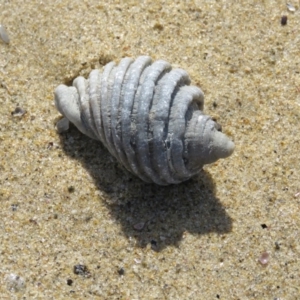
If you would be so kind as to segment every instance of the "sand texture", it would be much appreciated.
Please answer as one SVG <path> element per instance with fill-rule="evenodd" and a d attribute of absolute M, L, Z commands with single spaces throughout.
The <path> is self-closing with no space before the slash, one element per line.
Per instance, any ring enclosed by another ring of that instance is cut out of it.
<path fill-rule="evenodd" d="M 42 1 L 0 0 L 0 24 L 5 26 L 10 39 L 8 44 L 0 40 L 0 245 L 0 299 L 187 299 L 300 299 L 300 53 L 300 13 L 298 1 L 289 1 L 295 6 L 296 12 L 287 11 L 285 1 L 258 0 L 156 1 L 110 1 L 86 0 Z M 54 125 L 61 117 L 54 106 L 53 91 L 58 84 L 71 82 L 78 75 L 87 76 L 92 69 L 126 56 L 135 57 L 148 54 L 154 59 L 164 59 L 188 71 L 194 85 L 200 86 L 205 94 L 205 112 L 214 117 L 222 124 L 224 132 L 234 140 L 237 148 L 231 157 L 206 167 L 198 177 L 180 185 L 164 187 L 146 184 L 123 169 L 101 144 L 83 135 L 73 125 L 66 133 L 58 134 Z M 280 24 L 282 15 L 287 15 L 287 25 Z"/>

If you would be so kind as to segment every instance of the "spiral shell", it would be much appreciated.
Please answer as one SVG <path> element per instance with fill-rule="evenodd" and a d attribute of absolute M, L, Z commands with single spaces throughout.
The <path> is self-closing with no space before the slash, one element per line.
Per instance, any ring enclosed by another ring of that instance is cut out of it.
<path fill-rule="evenodd" d="M 153 182 L 160 185 L 176 184 L 189 179 L 200 171 L 204 164 L 211 163 L 221 158 L 229 157 L 234 149 L 234 143 L 227 138 L 220 130 L 220 126 L 208 116 L 203 114 L 204 96 L 201 90 L 194 86 L 189 86 L 191 80 L 185 70 L 179 69 L 172 69 L 170 64 L 163 60 L 153 62 L 149 56 L 140 56 L 135 60 L 128 58 L 123 58 L 117 66 L 113 61 L 104 66 L 103 74 L 98 70 L 92 70 L 87 80 L 80 76 L 73 80 L 73 86 L 59 85 L 55 90 L 55 104 L 58 110 L 83 133 L 102 142 L 116 159 L 131 172 L 146 182 Z"/>

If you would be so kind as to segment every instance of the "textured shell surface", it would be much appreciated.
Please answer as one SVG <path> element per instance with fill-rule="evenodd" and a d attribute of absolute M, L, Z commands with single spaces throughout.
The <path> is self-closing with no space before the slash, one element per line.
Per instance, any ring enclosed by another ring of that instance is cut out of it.
<path fill-rule="evenodd" d="M 224 134 L 220 130 L 220 125 L 203 113 L 204 95 L 198 87 L 190 86 L 190 79 L 186 71 L 178 68 L 173 70 L 170 64 L 163 60 L 152 61 L 149 56 L 140 56 L 135 60 L 128 58 L 123 58 L 117 66 L 114 62 L 107 63 L 102 73 L 98 70 L 92 70 L 87 80 L 80 76 L 74 79 L 72 86 L 60 85 L 55 89 L 55 104 L 60 113 L 83 133 L 102 142 L 112 155 L 128 170 L 146 182 L 162 185 L 175 184 L 187 180 L 198 173 L 205 164 L 212 163 L 221 158 L 225 158 L 232 154 L 235 144 Z"/>

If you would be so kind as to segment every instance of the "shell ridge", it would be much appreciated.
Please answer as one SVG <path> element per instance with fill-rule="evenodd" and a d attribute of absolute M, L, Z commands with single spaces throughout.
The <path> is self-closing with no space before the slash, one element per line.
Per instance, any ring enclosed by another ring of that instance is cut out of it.
<path fill-rule="evenodd" d="M 169 131 L 172 135 L 172 139 L 170 139 L 169 156 L 169 160 L 171 171 L 183 178 L 190 176 L 190 172 L 186 169 L 183 158 L 184 147 L 184 143 L 183 141 L 184 137 L 184 133 L 186 129 L 186 120 L 185 115 L 189 105 L 192 101 L 192 95 L 188 94 L 184 94 L 189 90 L 189 86 L 184 86 L 180 88 L 180 89 L 176 96 L 175 96 L 171 110 L 169 124 Z"/>
<path fill-rule="evenodd" d="M 138 176 L 142 177 L 144 181 L 149 182 L 153 182 L 149 176 L 145 173 L 143 169 L 143 165 L 139 163 L 138 157 L 138 153 L 140 150 L 137 144 L 137 132 L 138 120 L 137 120 L 139 112 L 139 105 L 141 102 L 142 92 L 142 88 L 144 83 L 147 78 L 148 75 L 151 70 L 152 64 L 150 64 L 145 68 L 141 74 L 134 98 L 134 100 L 132 110 L 130 116 L 130 144 L 131 148 L 134 152 L 134 162 Z"/>
<path fill-rule="evenodd" d="M 89 98 L 87 92 L 89 83 L 88 82 L 84 77 L 80 76 L 76 78 L 75 78 L 73 82 L 73 86 L 76 88 L 78 95 L 78 101 L 80 112 L 80 116 L 81 122 L 86 131 L 91 138 L 97 139 L 95 132 L 95 128 L 93 127 L 93 123 L 90 109 Z"/>
<path fill-rule="evenodd" d="M 190 108 L 192 108 L 192 105 L 189 107 L 186 113 L 186 129 L 184 141 L 184 145 L 183 158 L 186 168 L 191 172 L 191 176 L 197 173 L 202 168 L 204 164 L 200 158 L 203 154 L 203 145 L 207 145 L 205 139 L 210 137 L 205 136 L 205 128 L 207 121 L 210 117 L 204 114 L 203 110 L 199 110 L 199 105 L 197 101 L 196 103 L 197 106 L 193 109 L 193 113 L 190 112 Z M 196 146 L 195 143 L 199 144 L 200 143 L 202 147 L 197 148 L 199 158 L 197 160 L 197 167 L 195 168 L 191 167 L 190 159 L 189 158 L 189 154 L 191 150 L 191 146 Z M 200 105 L 204 106 L 204 95 L 202 94 L 203 103 L 200 102 Z M 194 122 L 191 120 L 194 119 Z M 200 126 L 197 125 L 200 124 Z"/>
<path fill-rule="evenodd" d="M 107 79 L 106 101 L 106 108 L 105 113 L 103 116 L 104 129 L 104 133 L 107 145 L 107 147 L 109 151 L 113 156 L 117 158 L 116 151 L 114 147 L 114 146 L 111 134 L 111 110 L 112 104 L 111 106 L 113 87 L 115 79 L 115 76 L 117 69 L 116 65 L 111 70 Z"/>
<path fill-rule="evenodd" d="M 121 120 L 122 141 L 122 145 L 126 155 L 129 166 L 133 173 L 138 174 L 137 165 L 135 155 L 135 153 L 130 144 L 131 117 L 132 110 L 134 105 L 135 95 L 139 84 L 139 80 L 141 75 L 144 70 L 151 62 L 151 58 L 147 56 L 141 56 L 132 64 L 132 68 L 130 70 L 130 74 L 128 80 L 124 89 L 124 96 L 122 105 Z"/>
<path fill-rule="evenodd" d="M 203 95 L 202 91 L 198 88 L 193 86 L 182 86 L 177 94 L 174 99 L 171 111 L 169 125 L 169 132 L 173 133 L 170 149 L 170 160 L 171 167 L 175 173 L 179 175 L 183 180 L 192 176 L 191 172 L 186 168 L 183 155 L 184 153 L 184 136 L 186 129 L 187 123 L 187 119 L 186 115 L 188 110 L 191 105 L 195 102 L 200 105 L 203 103 Z"/>
<path fill-rule="evenodd" d="M 197 134 L 199 138 L 197 139 L 202 142 L 201 143 L 201 144 L 205 141 L 207 137 L 204 135 L 205 131 L 206 124 L 210 117 L 197 110 L 193 115 L 192 119 L 188 122 L 184 140 L 185 142 L 184 158 L 186 167 L 193 173 L 195 173 L 195 168 L 199 169 L 200 165 L 202 168 L 203 164 L 199 159 L 199 161 L 197 167 L 192 167 L 191 164 L 189 157 L 189 153 L 191 153 L 193 148 L 196 148 L 197 144 L 197 143 L 194 142 L 195 135 Z M 205 151 L 206 150 L 201 147 L 196 149 L 199 156 L 199 157 L 203 156 L 202 157 L 206 155 Z"/>
<path fill-rule="evenodd" d="M 116 158 L 122 163 L 121 155 L 125 159 L 125 155 L 122 149 L 121 144 L 119 133 L 117 129 L 118 125 L 118 117 L 119 113 L 120 101 L 122 91 L 122 87 L 124 83 L 126 74 L 129 68 L 133 61 L 131 58 L 125 58 L 120 61 L 115 76 L 115 80 L 111 102 L 111 134 L 112 138 L 113 146 L 115 150 Z"/>
<path fill-rule="evenodd" d="M 168 62 L 161 60 L 156 61 L 149 67 L 148 72 L 141 87 L 141 89 L 137 115 L 137 135 L 136 139 L 137 157 L 138 162 L 141 167 L 143 172 L 155 183 L 163 185 L 168 184 L 163 180 L 161 180 L 156 172 L 151 165 L 149 149 L 149 143 L 152 139 L 152 135 L 149 131 L 149 123 L 150 125 L 149 115 L 152 105 L 152 101 L 155 89 L 157 83 L 165 73 L 171 70 L 171 66 Z"/>
<path fill-rule="evenodd" d="M 131 133 L 130 144 L 134 150 L 135 154 L 136 164 L 138 171 L 140 177 L 145 177 L 144 181 L 153 182 L 162 185 L 167 185 L 167 182 L 160 180 L 158 174 L 152 169 L 149 157 L 145 153 L 149 154 L 148 144 L 149 140 L 152 140 L 152 135 L 149 129 L 149 113 L 152 106 L 152 101 L 155 88 L 157 82 L 166 72 L 170 71 L 171 67 L 170 64 L 162 60 L 158 60 L 147 67 L 141 74 L 138 88 L 136 92 L 133 109 L 131 115 Z M 140 117 L 142 113 L 145 119 L 141 122 Z M 138 134 L 144 135 L 142 139 L 138 139 Z M 144 90 L 144 89 L 147 84 L 150 90 Z M 139 128 L 137 127 L 143 123 L 146 125 Z M 146 111 L 141 110 L 141 105 Z M 140 141 L 145 141 L 142 144 L 142 148 Z M 144 160 L 140 160 L 142 156 Z M 146 95 L 146 98 L 143 96 Z"/>
<path fill-rule="evenodd" d="M 107 94 L 108 82 L 109 76 L 111 72 L 115 65 L 115 63 L 113 62 L 109 62 L 104 68 L 101 78 L 101 103 L 100 107 L 101 119 L 102 124 L 101 127 L 101 134 L 103 138 L 103 140 L 102 141 L 106 148 L 108 148 L 105 133 L 105 129 L 104 129 L 107 124 L 106 122 L 107 116 L 106 118 L 109 103 L 109 99 L 107 99 Z"/>
<path fill-rule="evenodd" d="M 93 116 L 95 127 L 97 134 L 98 139 L 102 142 L 103 137 L 101 135 L 101 116 L 100 112 L 101 98 L 101 74 L 99 70 L 95 69 L 96 70 L 92 70 L 89 76 L 89 96 L 92 114 Z"/>
<path fill-rule="evenodd" d="M 122 165 L 128 170 L 132 173 L 131 167 L 130 169 L 129 164 L 124 148 L 123 150 L 123 145 L 122 138 L 123 140 L 122 131 L 122 111 L 125 94 L 127 83 L 130 77 L 131 71 L 134 66 L 134 64 L 133 66 L 134 60 L 129 66 L 125 73 L 121 87 L 121 90 L 119 100 L 119 104 L 117 108 L 117 119 L 115 128 L 116 136 L 116 141 L 118 142 L 118 146 L 116 146 L 116 149 L 119 155 L 119 160 Z"/>
<path fill-rule="evenodd" d="M 86 82 L 86 92 L 84 96 L 83 103 L 83 110 L 85 117 L 86 118 L 90 128 L 92 129 L 94 135 L 94 139 L 99 139 L 98 136 L 97 125 L 96 127 L 95 119 L 93 113 L 92 104 L 90 100 L 90 85 L 91 83 L 89 79 L 87 79 Z"/>
<path fill-rule="evenodd" d="M 157 168 L 157 171 L 160 175 L 165 180 L 170 183 L 177 183 L 178 179 L 173 177 L 170 171 L 167 156 L 167 142 L 166 144 L 167 135 L 168 121 L 172 99 L 172 96 L 176 87 L 181 86 L 185 82 L 189 83 L 189 79 L 188 75 L 184 70 L 180 69 L 173 69 L 171 72 L 166 74 L 161 80 L 158 85 L 157 90 L 154 95 L 152 111 L 153 117 L 152 121 L 153 135 L 153 150 L 152 165 Z"/>
<path fill-rule="evenodd" d="M 208 122 L 206 121 L 211 118 L 208 118 L 210 117 L 204 115 L 200 115 L 196 120 L 197 120 L 195 125 L 193 129 L 193 137 L 189 140 L 188 149 L 188 153 L 191 153 L 192 149 L 192 148 L 196 148 L 196 146 L 194 142 L 192 142 L 193 138 L 196 134 L 197 133 L 199 133 L 198 127 L 200 123 L 200 126 L 201 130 L 200 130 L 202 142 L 206 144 L 205 145 L 209 145 L 208 149 L 210 152 L 211 148 L 209 144 L 210 142 L 210 136 L 209 136 L 205 134 Z M 195 173 L 199 167 L 199 165 L 192 166 L 191 159 L 190 159 L 187 165 L 187 166 L 191 171 Z M 204 148 L 202 147 L 199 149 L 197 149 L 198 152 L 205 157 L 205 149 L 207 146 Z M 203 163 L 201 163 L 201 166 L 203 166 Z"/>

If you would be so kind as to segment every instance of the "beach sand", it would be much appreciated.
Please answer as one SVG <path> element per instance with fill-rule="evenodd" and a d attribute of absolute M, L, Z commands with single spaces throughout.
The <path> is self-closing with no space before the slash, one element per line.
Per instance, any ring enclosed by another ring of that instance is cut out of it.
<path fill-rule="evenodd" d="M 300 66 L 299 43 L 300 13 L 298 1 L 291 1 L 297 11 L 288 11 L 284 1 L 213 1 L 106 1 L 26 1 L 2 1 L 0 23 L 5 26 L 10 39 L 9 45 L 0 40 L 0 219 L 0 259 L 0 299 L 280 299 L 300 299 L 300 153 Z M 205 113 L 217 118 L 225 133 L 235 141 L 236 149 L 232 156 L 205 167 L 198 177 L 179 185 L 164 187 L 146 184 L 124 170 L 100 143 L 83 135 L 73 125 L 66 133 L 58 134 L 54 125 L 61 117 L 54 105 L 53 91 L 58 84 L 71 82 L 78 75 L 87 76 L 92 68 L 97 68 L 112 60 L 118 61 L 125 56 L 135 57 L 148 54 L 154 59 L 164 59 L 188 72 L 194 85 L 200 86 L 205 94 Z M 287 25 L 281 25 L 282 15 L 287 15 Z M 19 106 L 25 114 L 13 112 Z"/>

